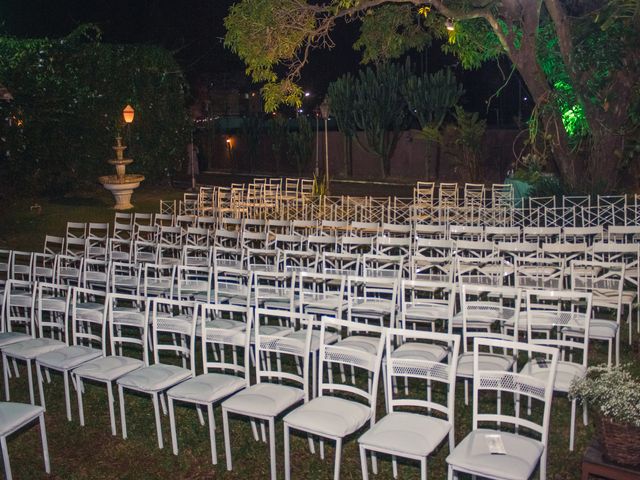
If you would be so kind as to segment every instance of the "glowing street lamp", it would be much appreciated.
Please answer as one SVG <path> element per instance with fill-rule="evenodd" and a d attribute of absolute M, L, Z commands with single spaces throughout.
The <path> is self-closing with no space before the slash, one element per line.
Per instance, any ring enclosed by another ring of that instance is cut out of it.
<path fill-rule="evenodd" d="M 135 112 L 132 106 L 128 104 L 127 105 L 123 110 L 123 118 L 125 123 L 130 124 L 133 122 L 134 118 Z"/>

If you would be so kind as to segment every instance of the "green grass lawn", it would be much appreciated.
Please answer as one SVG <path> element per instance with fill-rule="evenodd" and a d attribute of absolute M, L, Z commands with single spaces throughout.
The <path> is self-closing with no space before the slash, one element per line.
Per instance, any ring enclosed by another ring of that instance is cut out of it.
<path fill-rule="evenodd" d="M 269 456 L 267 444 L 253 441 L 248 421 L 235 419 L 231 421 L 234 470 L 227 473 L 224 463 L 224 451 L 220 410 L 216 408 L 218 466 L 211 466 L 207 426 L 200 426 L 194 408 L 180 406 L 176 409 L 180 451 L 179 456 L 174 456 L 171 451 L 168 417 L 162 417 L 165 445 L 163 451 L 157 448 L 152 404 L 148 396 L 126 395 L 129 438 L 113 437 L 110 432 L 106 390 L 103 386 L 87 384 L 84 400 L 86 427 L 79 426 L 75 394 L 72 390 L 72 423 L 66 420 L 61 376 L 52 373 L 53 382 L 46 386 L 47 410 L 46 416 L 52 468 L 52 476 L 46 476 L 43 470 L 38 429 L 32 428 L 10 437 L 9 450 L 15 479 L 47 478 L 66 479 L 145 479 L 168 478 L 211 479 L 217 478 L 244 479 L 269 478 Z M 67 221 L 104 222 L 113 220 L 112 200 L 107 192 L 99 191 L 74 195 L 58 200 L 33 199 L 6 205 L 0 211 L 0 247 L 41 251 L 45 233 L 62 235 Z M 547 478 L 556 480 L 579 478 L 583 450 L 594 435 L 594 417 L 585 428 L 581 420 L 581 408 L 578 408 L 576 446 L 574 453 L 568 451 L 570 405 L 565 397 L 557 397 L 553 403 Z M 326 461 L 321 461 L 319 455 L 311 455 L 307 447 L 306 437 L 294 436 L 292 440 L 292 479 L 330 479 L 333 474 L 333 447 L 328 445 Z M 158 211 L 158 199 L 181 198 L 182 192 L 170 189 L 145 188 L 135 194 L 133 201 L 137 211 Z M 359 455 L 355 436 L 346 441 L 343 452 L 342 479 L 361 479 Z M 456 438 L 459 442 L 471 427 L 471 407 L 464 406 L 462 385 L 459 381 L 456 410 Z M 445 445 L 438 449 L 429 461 L 429 479 L 446 479 L 445 459 L 449 450 Z M 28 402 L 26 371 L 23 365 L 21 378 L 10 380 L 12 400 Z M 419 471 L 415 463 L 401 461 L 398 475 L 404 479 L 419 478 Z M 283 478 L 283 444 L 282 425 L 277 423 L 278 476 Z M 627 342 L 627 329 L 623 326 L 622 362 L 637 361 Z M 380 473 L 372 478 L 391 479 L 391 463 L 383 457 L 379 463 Z M 593 363 L 606 361 L 606 349 L 598 345 L 589 351 Z M 378 418 L 384 414 L 383 394 L 380 386 Z M 37 202 L 43 207 L 40 214 L 31 213 L 29 206 Z"/>

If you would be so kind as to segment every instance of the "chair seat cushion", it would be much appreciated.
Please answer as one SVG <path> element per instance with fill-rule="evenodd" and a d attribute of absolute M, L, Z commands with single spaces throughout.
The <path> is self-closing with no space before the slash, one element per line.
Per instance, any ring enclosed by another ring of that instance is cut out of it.
<path fill-rule="evenodd" d="M 10 433 L 36 418 L 44 411 L 44 407 L 28 404 L 9 402 L 0 402 L 0 437 Z"/>
<path fill-rule="evenodd" d="M 38 356 L 36 359 L 39 364 L 46 367 L 63 370 L 68 370 L 74 368 L 83 363 L 94 359 L 98 357 L 102 356 L 102 351 L 98 349 L 77 345 L 55 350 Z"/>
<path fill-rule="evenodd" d="M 250 416 L 255 415 L 257 416 L 274 417 L 304 398 L 304 393 L 302 389 L 289 386 L 269 383 L 259 383 L 239 392 L 232 397 L 223 402 L 222 407 L 234 412 L 244 414 Z"/>
<path fill-rule="evenodd" d="M 589 338 L 599 340 L 607 340 L 615 338 L 618 330 L 618 326 L 617 321 L 601 319 L 591 319 L 589 327 Z M 563 333 L 572 337 L 584 338 L 584 330 L 579 329 L 564 328 Z"/>
<path fill-rule="evenodd" d="M 449 433 L 452 427 L 451 423 L 442 419 L 408 412 L 391 412 L 374 425 L 371 429 L 361 436 L 358 442 L 368 448 L 399 455 L 406 454 L 414 456 L 428 456 L 442 441 Z"/>
<path fill-rule="evenodd" d="M 513 366 L 514 360 L 511 356 L 507 356 L 498 354 L 486 353 L 479 353 L 479 370 L 500 370 L 507 371 Z M 460 354 L 458 359 L 457 376 L 468 378 L 473 378 L 473 353 L 471 352 Z"/>
<path fill-rule="evenodd" d="M 361 335 L 351 335 L 337 342 L 335 346 L 343 346 L 366 352 L 375 355 L 380 341 L 381 340 L 377 337 Z"/>
<path fill-rule="evenodd" d="M 154 364 L 131 372 L 118 379 L 117 383 L 127 388 L 148 392 L 155 392 L 164 390 L 191 377 L 192 371 L 175 365 L 159 364 Z"/>
<path fill-rule="evenodd" d="M 424 305 L 412 305 L 405 308 L 405 319 L 408 321 L 432 321 L 440 319 L 447 319 L 449 315 L 449 307 L 445 304 L 441 305 L 435 304 L 426 306 Z"/>
<path fill-rule="evenodd" d="M 364 314 L 383 315 L 390 314 L 395 310 L 395 305 L 391 300 L 383 299 L 356 299 L 352 305 L 352 314 L 358 314 L 362 315 Z"/>
<path fill-rule="evenodd" d="M 232 330 L 237 331 L 244 331 L 246 328 L 246 323 L 241 321 L 237 320 L 222 318 L 214 318 L 213 320 L 207 321 L 206 320 L 205 324 L 207 328 L 215 328 Z"/>
<path fill-rule="evenodd" d="M 2 353 L 15 358 L 24 359 L 33 359 L 40 355 L 54 350 L 63 348 L 67 346 L 65 343 L 59 340 L 48 338 L 35 338 L 22 342 L 13 343 L 7 346 L 2 349 Z"/>
<path fill-rule="evenodd" d="M 554 383 L 554 390 L 561 392 L 568 392 L 572 381 L 583 377 L 586 373 L 586 368 L 580 364 L 563 361 L 557 363 L 556 375 Z M 549 365 L 543 361 L 533 360 L 525 364 L 520 373 L 533 376 L 540 379 L 546 379 L 549 372 Z"/>
<path fill-rule="evenodd" d="M 532 474 L 543 451 L 543 447 L 540 442 L 530 438 L 510 433 L 484 429 L 474 430 L 458 444 L 454 450 L 447 458 L 447 463 L 464 471 L 472 472 L 478 475 L 497 479 L 514 480 L 528 479 Z M 502 440 L 506 451 L 506 455 L 490 454 L 486 434 L 498 434 L 502 436 Z"/>
<path fill-rule="evenodd" d="M 324 396 L 314 399 L 291 412 L 284 418 L 284 422 L 293 428 L 320 435 L 343 437 L 354 432 L 363 426 L 371 417 L 371 408 L 363 404 L 338 397 Z"/>
<path fill-rule="evenodd" d="M 447 348 L 442 345 L 417 342 L 406 342 L 392 352 L 391 356 L 394 358 L 413 359 L 424 360 L 436 362 L 439 362 L 447 356 L 448 352 Z"/>
<path fill-rule="evenodd" d="M 168 392 L 169 397 L 179 400 L 202 403 L 211 403 L 227 396 L 245 387 L 246 382 L 243 378 L 233 375 L 229 375 L 217 373 L 208 373 L 191 378 L 171 388 Z"/>
<path fill-rule="evenodd" d="M 73 373 L 81 377 L 106 382 L 112 381 L 133 371 L 145 366 L 144 361 L 133 358 L 121 356 L 108 356 L 106 357 L 100 357 L 83 364 L 75 369 Z"/>
<path fill-rule="evenodd" d="M 18 342 L 22 342 L 27 341 L 34 338 L 29 335 L 18 332 L 0 332 L 0 348 L 3 348 L 8 345 Z"/>

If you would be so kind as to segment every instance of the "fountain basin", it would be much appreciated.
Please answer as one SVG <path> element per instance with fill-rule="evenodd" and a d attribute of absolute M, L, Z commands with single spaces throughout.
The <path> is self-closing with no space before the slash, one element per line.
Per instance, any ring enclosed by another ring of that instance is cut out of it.
<path fill-rule="evenodd" d="M 131 201 L 131 197 L 135 189 L 139 187 L 140 183 L 146 178 L 142 175 L 132 174 L 127 174 L 125 175 L 108 175 L 99 177 L 99 181 L 104 187 L 106 189 L 110 191 L 114 197 L 115 201 L 114 210 L 125 210 L 133 208 Z"/>

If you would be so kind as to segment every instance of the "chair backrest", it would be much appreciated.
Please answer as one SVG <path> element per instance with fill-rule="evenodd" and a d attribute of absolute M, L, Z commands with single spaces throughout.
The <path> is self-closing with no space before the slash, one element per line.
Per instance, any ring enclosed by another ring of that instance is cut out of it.
<path fill-rule="evenodd" d="M 185 266 L 181 265 L 177 267 L 176 281 L 177 279 L 177 298 L 182 299 L 194 299 L 194 297 L 202 298 L 206 298 L 206 302 L 210 303 L 211 298 L 213 267 L 203 267 Z"/>
<path fill-rule="evenodd" d="M 340 275 L 312 272 L 300 272 L 298 275 L 298 286 L 297 290 L 298 302 L 298 310 L 302 313 L 306 313 L 305 308 L 309 303 L 320 304 L 326 302 L 327 308 L 336 307 L 336 316 L 341 319 L 346 285 L 346 276 Z"/>
<path fill-rule="evenodd" d="M 376 253 L 382 255 L 403 255 L 408 257 L 411 252 L 412 240 L 409 236 L 405 237 L 383 237 L 379 236 L 375 238 L 374 245 Z"/>
<path fill-rule="evenodd" d="M 542 254 L 547 257 L 552 258 L 563 258 L 568 263 L 577 260 L 585 260 L 587 255 L 587 243 L 544 243 L 542 246 Z"/>
<path fill-rule="evenodd" d="M 228 370 L 245 379 L 247 387 L 250 383 L 250 358 L 251 342 L 253 335 L 253 317 L 251 308 L 231 305 L 213 304 L 200 304 L 200 335 L 201 339 L 203 370 L 205 374 L 212 372 L 228 373 Z M 227 328 L 219 323 L 221 319 L 229 319 L 233 321 L 240 321 L 244 323 L 244 328 Z M 218 322 L 210 322 L 210 318 L 218 319 Z M 243 349 L 239 356 L 237 349 Z M 228 348 L 232 352 L 225 352 Z"/>
<path fill-rule="evenodd" d="M 409 277 L 414 280 L 419 280 L 443 282 L 454 282 L 455 264 L 454 257 L 424 257 L 420 255 L 414 255 L 410 258 L 409 271 Z"/>
<path fill-rule="evenodd" d="M 57 236 L 46 235 L 43 249 L 43 253 L 50 254 L 64 254 L 64 238 Z"/>
<path fill-rule="evenodd" d="M 77 287 L 71 287 L 71 325 L 72 341 L 73 345 L 80 345 L 102 350 L 102 354 L 106 355 L 106 348 L 104 331 L 106 327 L 106 317 L 107 307 L 106 300 L 107 294 L 103 291 Z"/>
<path fill-rule="evenodd" d="M 198 304 L 193 302 L 156 297 L 151 300 L 152 333 L 153 357 L 155 364 L 168 363 L 169 359 L 181 358 L 183 368 L 189 368 L 195 376 L 195 349 L 196 323 L 198 312 Z"/>
<path fill-rule="evenodd" d="M 290 311 L 275 311 L 267 309 L 257 308 L 255 312 L 255 327 L 256 383 L 268 382 L 292 385 L 304 390 L 305 403 L 308 399 L 309 371 L 309 357 L 311 341 L 313 320 L 311 316 L 305 315 Z M 288 325 L 289 335 L 285 334 L 280 330 L 274 332 L 266 326 L 265 317 L 276 316 L 280 324 L 286 321 Z M 278 361 L 281 368 L 277 369 L 269 368 L 272 356 L 278 357 Z M 303 332 L 302 335 L 293 335 L 296 331 Z M 302 362 L 302 369 L 298 371 L 297 367 Z M 267 365 L 262 365 L 264 360 Z"/>
<path fill-rule="evenodd" d="M 343 236 L 340 240 L 341 252 L 348 253 L 357 253 L 361 254 L 366 253 L 370 253 L 373 249 L 374 237 Z"/>
<path fill-rule="evenodd" d="M 497 286 L 503 285 L 505 268 L 505 263 L 504 259 L 496 257 L 474 258 L 461 257 L 455 256 L 455 263 L 456 266 L 455 271 L 456 279 L 459 284 L 469 284 Z"/>
<path fill-rule="evenodd" d="M 566 290 L 525 290 L 527 307 L 526 312 L 527 332 L 528 344 L 533 345 L 540 345 L 557 348 L 561 353 L 560 361 L 581 365 L 584 369 L 588 366 L 589 335 L 590 321 L 592 313 L 592 297 L 591 293 Z M 574 332 L 579 335 L 567 335 L 567 329 Z"/>
<path fill-rule="evenodd" d="M 421 319 L 428 321 L 440 320 L 445 322 L 446 331 L 452 332 L 453 324 L 452 320 L 454 315 L 457 295 L 457 289 L 455 284 L 451 282 L 428 281 L 418 280 L 402 280 L 400 287 L 400 327 L 405 329 L 409 328 L 408 323 L 417 321 Z"/>
<path fill-rule="evenodd" d="M 539 289 L 562 290 L 564 286 L 565 272 L 565 263 L 564 259 L 515 257 L 514 282 L 516 288 L 534 288 Z"/>
<path fill-rule="evenodd" d="M 445 239 L 447 235 L 446 225 L 426 224 L 415 224 L 413 230 L 413 234 L 416 239 Z"/>
<path fill-rule="evenodd" d="M 53 283 L 38 282 L 36 285 L 35 318 L 37 321 L 38 337 L 43 338 L 53 338 L 61 334 L 67 343 L 68 337 L 67 333 L 70 310 L 70 300 L 69 287 L 65 285 L 61 285 Z"/>
<path fill-rule="evenodd" d="M 474 342 L 473 370 L 474 374 L 473 391 L 473 429 L 477 431 L 480 423 L 484 424 L 489 423 L 499 428 L 515 426 L 516 433 L 522 433 L 522 430 L 530 430 L 540 435 L 540 440 L 546 449 L 548 434 L 554 382 L 557 370 L 558 354 L 558 349 L 525 343 L 492 339 L 476 338 Z M 536 376 L 525 373 L 508 372 L 499 367 L 495 369 L 491 368 L 491 362 L 480 362 L 480 351 L 488 349 L 513 349 L 517 351 L 527 352 L 531 359 L 540 358 L 545 361 L 548 369 L 548 374 L 543 376 Z M 521 402 L 527 399 L 532 401 L 541 402 L 543 406 L 541 418 L 536 421 L 536 417 L 519 415 L 517 408 L 515 414 L 511 414 L 500 408 L 500 401 L 495 400 L 500 397 L 504 398 L 511 394 Z M 483 396 L 486 391 L 491 401 L 487 401 Z"/>
<path fill-rule="evenodd" d="M 273 304 L 278 304 L 279 308 L 294 309 L 295 282 L 296 272 L 259 272 L 254 272 L 254 301 L 256 307 L 262 307 L 265 301 L 269 302 Z"/>
<path fill-rule="evenodd" d="M 320 271 L 324 273 L 347 276 L 350 275 L 358 275 L 360 272 L 361 254 L 327 252 L 326 251 L 322 253 L 321 267 Z"/>
<path fill-rule="evenodd" d="M 463 351 L 467 352 L 472 347 L 474 338 L 497 339 L 511 341 L 517 340 L 518 336 L 519 317 L 521 308 L 521 290 L 516 288 L 479 285 L 466 285 L 462 284 L 460 297 L 463 325 L 462 331 Z"/>
<path fill-rule="evenodd" d="M 214 295 L 214 303 L 232 303 L 236 305 L 241 305 L 249 308 L 253 289 L 253 272 L 244 269 L 240 269 L 232 267 L 219 266 L 214 269 L 213 291 Z"/>
<path fill-rule="evenodd" d="M 69 238 L 85 239 L 86 237 L 87 224 L 78 222 L 67 222 L 66 231 L 66 237 Z"/>
<path fill-rule="evenodd" d="M 490 241 L 511 242 L 516 242 L 520 241 L 522 233 L 520 227 L 511 227 L 485 226 L 485 238 Z"/>
<path fill-rule="evenodd" d="M 495 246 L 494 242 L 473 240 L 456 240 L 456 256 L 460 257 L 479 258 L 485 258 L 494 254 L 496 246 Z"/>
<path fill-rule="evenodd" d="M 398 410 L 418 408 L 422 411 L 427 410 L 430 414 L 432 409 L 444 415 L 445 419 L 453 425 L 454 421 L 457 362 L 460 345 L 459 335 L 414 330 L 390 328 L 386 333 L 386 363 L 385 376 L 388 411 L 392 412 Z M 393 354 L 394 346 L 402 345 L 406 342 L 428 344 L 440 347 L 449 352 L 448 361 L 429 360 L 425 357 L 400 354 Z M 423 388 L 413 388 L 405 389 L 406 394 L 402 395 L 399 389 L 393 387 L 401 377 L 408 380 L 415 379 L 422 384 Z M 439 391 L 438 386 L 444 386 L 445 395 L 441 396 L 432 394 L 433 390 Z M 424 387 L 428 385 L 429 395 L 424 396 Z"/>
<path fill-rule="evenodd" d="M 228 266 L 236 268 L 243 268 L 245 263 L 246 249 L 221 247 L 213 246 L 211 252 L 211 264 L 214 266 Z"/>
<path fill-rule="evenodd" d="M 541 244 L 557 242 L 560 238 L 561 232 L 561 227 L 523 227 L 523 240 Z"/>
<path fill-rule="evenodd" d="M 484 228 L 479 225 L 463 225 L 453 224 L 449 226 L 448 234 L 450 239 L 458 239 L 469 240 L 482 241 L 484 238 Z"/>
<path fill-rule="evenodd" d="M 17 280 L 30 281 L 32 280 L 33 264 L 33 252 L 13 250 L 10 257 L 9 268 L 9 272 L 10 278 Z"/>
<path fill-rule="evenodd" d="M 395 317 L 397 310 L 397 299 L 399 284 L 399 278 L 395 277 L 391 278 L 379 277 L 363 277 L 349 276 L 347 283 L 348 311 L 348 318 L 350 321 L 354 318 L 368 318 L 365 310 L 358 313 L 354 310 L 360 303 L 367 302 L 372 302 L 377 304 L 377 314 L 389 314 L 391 327 L 395 325 Z"/>
<path fill-rule="evenodd" d="M 209 246 L 193 245 L 184 245 L 182 248 L 182 252 L 181 256 L 183 265 L 188 266 L 198 266 L 200 267 L 212 265 L 211 259 L 212 257 L 212 250 Z"/>
<path fill-rule="evenodd" d="M 365 254 L 361 256 L 362 274 L 364 277 L 385 278 L 396 278 L 400 279 L 403 275 L 406 256 L 403 255 Z"/>
<path fill-rule="evenodd" d="M 619 322 L 622 309 L 622 296 L 625 278 L 625 264 L 621 262 L 573 261 L 570 266 L 571 289 L 575 291 L 584 292 L 589 292 L 593 294 L 593 305 L 604 308 L 615 309 L 618 322 Z"/>
<path fill-rule="evenodd" d="M 345 395 L 350 399 L 357 398 L 364 401 L 371 409 L 371 423 L 375 423 L 375 411 L 381 362 L 385 346 L 386 330 L 385 328 L 326 317 L 322 317 L 321 325 L 319 361 L 320 359 L 319 396 L 338 395 Z M 359 372 L 365 372 L 364 379 L 357 383 L 339 382 L 340 375 L 330 375 L 332 365 L 348 366 L 352 368 L 357 379 Z M 368 348 L 358 348 L 357 343 L 350 343 L 343 340 L 335 343 L 328 343 L 327 339 L 336 333 L 340 335 L 373 337 L 376 341 Z"/>
<path fill-rule="evenodd" d="M 107 304 L 107 319 L 108 327 L 103 331 L 109 333 L 109 342 L 111 355 L 120 355 L 131 356 L 135 355 L 135 350 L 139 351 L 139 358 L 148 364 L 148 344 L 149 302 L 144 296 L 118 293 L 109 293 L 106 300 Z M 107 339 L 103 338 L 103 344 L 107 344 Z"/>
<path fill-rule="evenodd" d="M 3 294 L 2 310 L 3 316 L 2 328 L 4 332 L 21 331 L 29 334 L 35 336 L 34 320 L 35 310 L 35 289 L 32 282 L 10 279 L 5 283 Z"/>
<path fill-rule="evenodd" d="M 176 265 L 164 265 L 152 263 L 146 263 L 143 268 L 144 270 L 143 295 L 146 297 L 150 297 L 166 295 L 173 298 L 174 287 L 176 275 Z"/>

